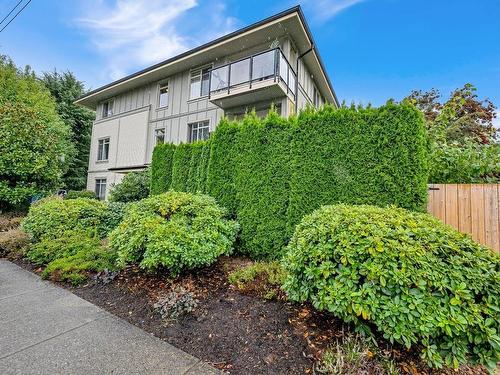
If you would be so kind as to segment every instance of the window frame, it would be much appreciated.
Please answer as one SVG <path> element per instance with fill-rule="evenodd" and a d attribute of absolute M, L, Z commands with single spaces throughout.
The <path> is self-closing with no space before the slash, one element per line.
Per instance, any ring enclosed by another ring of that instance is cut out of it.
<path fill-rule="evenodd" d="M 114 97 L 103 102 L 102 103 L 102 109 L 101 114 L 102 118 L 108 118 L 113 116 L 114 114 Z M 105 113 L 105 106 L 107 103 L 107 109 Z M 110 107 L 110 103 L 111 105 L 111 110 Z"/>
<path fill-rule="evenodd" d="M 195 100 L 203 98 L 208 97 L 210 92 L 210 73 L 214 64 L 210 64 L 208 65 L 202 66 L 195 69 L 190 70 L 189 79 L 189 100 Z M 199 93 L 197 93 L 197 96 L 192 96 L 192 84 L 194 79 L 199 79 L 200 84 Z M 205 73 L 208 78 L 206 81 L 206 88 L 207 90 L 205 94 L 203 92 L 203 77 Z"/>
<path fill-rule="evenodd" d="M 160 145 L 158 144 L 163 144 L 165 143 L 166 135 L 166 129 L 165 127 L 163 128 L 158 128 L 154 129 L 154 138 L 155 146 Z M 159 131 L 163 131 L 163 142 L 159 143 L 157 134 Z"/>
<path fill-rule="evenodd" d="M 96 160 L 98 161 L 96 162 L 105 162 L 109 161 L 110 142 L 110 138 L 109 136 L 107 137 L 103 137 L 98 139 L 97 156 Z M 103 152 L 101 152 L 101 145 L 104 151 L 104 145 L 107 145 L 107 154 L 105 160 L 104 158 L 102 159 L 99 157 L 103 156 Z"/>
<path fill-rule="evenodd" d="M 108 178 L 98 177 L 100 178 L 95 178 L 94 192 L 99 200 L 104 200 L 106 199 L 107 179 Z"/>
<path fill-rule="evenodd" d="M 190 123 L 188 123 L 188 133 L 189 131 L 188 137 L 189 143 L 193 143 L 194 142 L 207 140 L 210 136 L 211 135 L 210 128 L 210 120 L 205 120 L 197 121 Z M 200 128 L 203 129 L 207 128 L 208 130 L 208 136 L 205 138 L 199 138 L 199 132 Z M 195 140 L 193 136 L 193 135 L 195 129 L 196 131 L 197 135 Z M 196 126 L 196 129 L 193 127 Z M 204 126 L 199 126 L 202 125 Z"/>
<path fill-rule="evenodd" d="M 158 84 L 157 107 L 159 109 L 164 109 L 169 107 L 170 91 L 170 84 L 169 80 L 166 80 L 161 82 Z M 161 91 L 163 87 L 164 89 L 166 85 L 167 90 L 166 94 L 167 96 L 165 105 L 161 105 L 161 100 L 160 102 L 161 95 Z"/>

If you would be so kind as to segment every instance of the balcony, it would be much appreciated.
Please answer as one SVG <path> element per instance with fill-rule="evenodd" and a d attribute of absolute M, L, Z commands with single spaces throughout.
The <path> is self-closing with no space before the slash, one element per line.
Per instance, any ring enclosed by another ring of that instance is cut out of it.
<path fill-rule="evenodd" d="M 279 48 L 261 52 L 252 56 L 217 67 L 211 70 L 210 77 L 210 85 L 209 100 L 213 103 L 224 109 L 235 107 L 266 100 L 270 100 L 287 96 L 293 101 L 295 101 L 296 83 L 296 75 L 291 66 L 282 52 Z"/>

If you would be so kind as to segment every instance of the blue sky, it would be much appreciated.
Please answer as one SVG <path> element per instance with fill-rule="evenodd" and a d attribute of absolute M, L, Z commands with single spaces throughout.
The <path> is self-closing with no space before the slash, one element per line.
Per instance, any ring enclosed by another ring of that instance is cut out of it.
<path fill-rule="evenodd" d="M 500 106 L 500 0 L 308 0 L 301 3 L 336 91 L 340 99 L 378 105 L 390 98 L 401 99 L 413 89 L 437 88 L 447 95 L 453 89 L 469 81 L 477 86 L 480 97 L 489 97 L 496 105 Z M 267 1 L 257 0 L 240 2 L 231 0 L 204 1 L 200 0 L 34 0 L 25 10 L 0 36 L 0 53 L 10 55 L 18 65 L 30 64 L 37 72 L 49 70 L 71 70 L 90 88 L 94 88 L 159 61 L 297 4 L 287 0 Z M 0 0 L 0 12 L 1 18 L 16 4 L 18 0 Z"/>

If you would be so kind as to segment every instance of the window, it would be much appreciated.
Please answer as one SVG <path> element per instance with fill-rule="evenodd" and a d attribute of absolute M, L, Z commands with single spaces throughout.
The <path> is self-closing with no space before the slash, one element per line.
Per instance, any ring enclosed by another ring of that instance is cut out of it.
<path fill-rule="evenodd" d="M 95 193 L 99 200 L 104 200 L 106 196 L 106 179 L 104 178 L 99 178 L 95 180 Z"/>
<path fill-rule="evenodd" d="M 155 145 L 163 144 L 165 140 L 165 129 L 161 128 L 163 129 L 156 129 L 155 132 Z"/>
<path fill-rule="evenodd" d="M 105 118 L 109 117 L 113 115 L 113 107 L 114 101 L 112 100 L 108 100 L 102 104 L 102 117 Z"/>
<path fill-rule="evenodd" d="M 191 71 L 190 78 L 190 99 L 193 99 L 205 96 L 207 96 L 209 92 L 210 67 L 205 67 L 207 68 L 202 68 Z"/>
<path fill-rule="evenodd" d="M 109 154 L 110 138 L 103 138 L 105 139 L 100 139 L 98 142 L 98 149 L 97 160 L 100 161 L 107 161 L 109 156 Z"/>
<path fill-rule="evenodd" d="M 159 88 L 158 105 L 159 108 L 168 106 L 168 98 L 169 100 L 168 93 L 169 89 L 168 82 L 166 82 L 161 84 L 160 84 Z"/>
<path fill-rule="evenodd" d="M 205 140 L 209 138 L 209 121 L 207 120 L 208 121 L 203 121 L 189 124 L 190 132 L 190 142 L 200 141 L 201 140 Z"/>

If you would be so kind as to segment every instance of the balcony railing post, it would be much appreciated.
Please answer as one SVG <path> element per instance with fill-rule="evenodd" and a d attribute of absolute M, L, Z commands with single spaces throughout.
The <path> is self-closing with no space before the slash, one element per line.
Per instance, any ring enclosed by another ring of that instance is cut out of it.
<path fill-rule="evenodd" d="M 250 89 L 252 88 L 252 84 L 253 68 L 253 56 L 250 56 L 250 60 L 249 75 L 249 87 Z"/>
<path fill-rule="evenodd" d="M 233 64 L 229 64 L 228 67 L 228 90 L 227 88 L 228 96 L 230 92 L 231 80 L 231 65 Z"/>
<path fill-rule="evenodd" d="M 278 48 L 275 49 L 274 58 L 274 82 L 278 81 L 277 80 L 277 75 L 279 66 L 278 53 Z"/>

